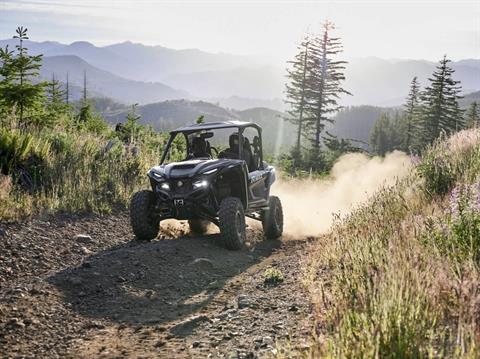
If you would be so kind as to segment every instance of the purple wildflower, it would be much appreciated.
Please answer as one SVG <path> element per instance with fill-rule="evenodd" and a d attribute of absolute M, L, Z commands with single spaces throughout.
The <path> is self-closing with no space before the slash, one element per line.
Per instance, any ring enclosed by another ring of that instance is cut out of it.
<path fill-rule="evenodd" d="M 480 182 L 469 185 L 459 185 L 455 187 L 452 191 L 450 195 L 449 203 L 450 211 L 453 217 L 457 217 L 462 211 L 462 213 L 466 211 L 471 212 L 480 212 Z"/>
<path fill-rule="evenodd" d="M 461 192 L 461 186 L 456 186 L 452 191 L 450 195 L 449 204 L 451 214 L 455 217 L 458 216 L 459 212 L 459 204 Z"/>

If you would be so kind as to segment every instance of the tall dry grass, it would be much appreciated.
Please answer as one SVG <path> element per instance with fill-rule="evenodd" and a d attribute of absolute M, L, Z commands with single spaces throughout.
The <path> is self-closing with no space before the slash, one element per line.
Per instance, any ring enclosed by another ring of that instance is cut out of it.
<path fill-rule="evenodd" d="M 393 186 L 383 189 L 345 218 L 338 218 L 331 232 L 323 236 L 311 249 L 306 265 L 307 281 L 315 306 L 317 321 L 315 343 L 311 349 L 310 357 L 344 358 L 480 358 L 480 277 L 479 273 L 480 239 L 480 130 L 462 131 L 447 140 L 440 141 L 428 149 L 413 173 Z"/>

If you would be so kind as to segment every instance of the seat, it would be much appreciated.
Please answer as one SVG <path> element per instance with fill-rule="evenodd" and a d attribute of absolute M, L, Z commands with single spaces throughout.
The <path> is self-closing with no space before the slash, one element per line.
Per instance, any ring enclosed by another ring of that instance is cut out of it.
<path fill-rule="evenodd" d="M 252 145 L 253 149 L 253 160 L 255 168 L 256 169 L 257 169 L 261 168 L 260 163 L 260 140 L 258 136 L 254 136 Z"/>
<path fill-rule="evenodd" d="M 192 157 L 195 158 L 209 158 L 211 157 L 209 153 L 208 152 L 207 144 L 204 138 L 198 137 L 194 137 L 192 140 L 192 147 L 191 145 L 192 151 Z"/>
<path fill-rule="evenodd" d="M 243 146 L 243 158 L 245 161 L 249 170 L 249 172 L 255 171 L 255 167 L 254 160 L 249 140 L 245 136 Z"/>
<path fill-rule="evenodd" d="M 229 148 L 226 149 L 220 152 L 219 157 L 219 158 L 223 158 L 238 159 L 239 157 L 238 133 L 234 133 L 230 135 L 229 140 Z"/>

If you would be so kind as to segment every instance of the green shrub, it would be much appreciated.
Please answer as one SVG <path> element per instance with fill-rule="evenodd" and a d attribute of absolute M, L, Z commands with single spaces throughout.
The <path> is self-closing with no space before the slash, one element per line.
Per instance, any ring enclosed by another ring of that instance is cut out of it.
<path fill-rule="evenodd" d="M 425 181 L 425 188 L 427 192 L 432 195 L 444 195 L 448 193 L 455 184 L 456 176 L 455 170 L 447 159 L 437 155 L 434 151 L 430 151 L 423 157 L 422 161 L 418 167 L 418 170 L 421 176 Z"/>
<path fill-rule="evenodd" d="M 274 268 L 267 268 L 264 273 L 264 284 L 266 285 L 275 286 L 283 282 L 284 278 L 282 271 L 278 269 Z"/>
<path fill-rule="evenodd" d="M 431 195 L 438 195 L 442 196 L 450 192 L 458 180 L 464 176 L 466 180 L 473 181 L 478 176 L 480 169 L 480 130 L 477 129 L 468 131 L 462 131 L 447 139 L 440 139 L 426 150 L 417 169 L 419 176 L 424 179 L 426 192 Z"/>

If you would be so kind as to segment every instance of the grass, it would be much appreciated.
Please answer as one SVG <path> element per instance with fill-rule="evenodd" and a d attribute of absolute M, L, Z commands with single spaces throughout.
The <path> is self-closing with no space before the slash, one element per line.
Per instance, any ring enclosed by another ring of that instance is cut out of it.
<path fill-rule="evenodd" d="M 22 130 L 14 125 L 6 126 L 0 130 L 0 150 L 2 160 L 0 164 L 0 200 L 0 220 L 15 220 L 45 212 L 84 212 L 107 213 L 127 206 L 132 193 L 138 189 L 147 185 L 147 178 L 145 174 L 149 167 L 159 162 L 166 136 L 144 131 L 142 137 L 133 143 L 126 143 L 117 137 L 115 131 L 109 129 L 100 133 L 96 133 L 83 129 L 74 128 L 60 124 L 52 129 L 44 130 L 29 129 L 28 131 Z"/>
<path fill-rule="evenodd" d="M 475 358 L 480 356 L 479 342 L 480 302 L 479 274 L 480 242 L 480 130 L 462 131 L 448 139 L 439 141 L 426 151 L 416 168 L 416 172 L 389 188 L 385 188 L 346 218 L 338 219 L 331 233 L 324 235 L 312 249 L 307 262 L 307 284 L 311 293 L 317 315 L 315 342 L 309 357 L 344 358 Z"/>

